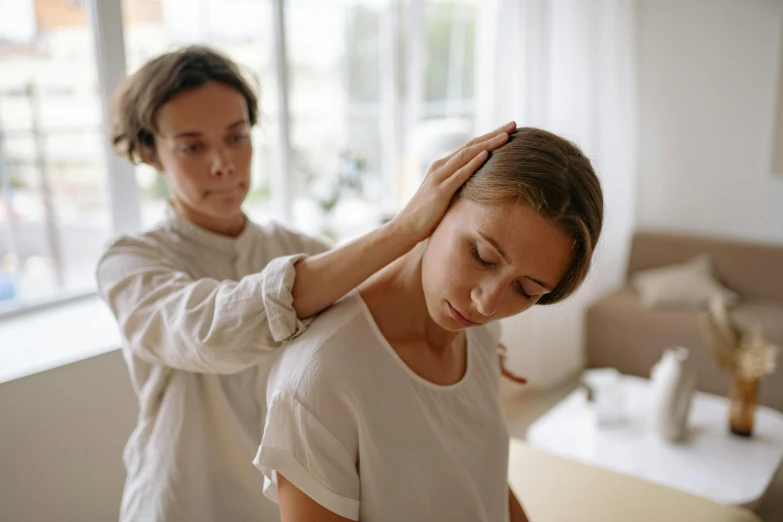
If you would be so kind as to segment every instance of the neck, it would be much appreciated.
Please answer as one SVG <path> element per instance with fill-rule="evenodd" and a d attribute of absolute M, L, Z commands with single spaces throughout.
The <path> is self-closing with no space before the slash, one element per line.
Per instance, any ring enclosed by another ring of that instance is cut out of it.
<path fill-rule="evenodd" d="M 428 312 L 422 284 L 422 258 L 427 243 L 422 242 L 408 253 L 377 273 L 359 287 L 360 294 L 367 304 L 383 335 L 391 342 L 424 342 L 432 348 L 438 350 L 450 348 L 457 337 L 461 335 L 460 331 L 453 332 L 445 330 L 433 321 Z"/>
<path fill-rule="evenodd" d="M 218 220 L 191 209 L 177 200 L 173 200 L 171 203 L 178 212 L 190 222 L 202 228 L 214 233 L 230 237 L 237 237 L 245 229 L 246 219 L 242 212 L 238 210 L 234 215 Z"/>

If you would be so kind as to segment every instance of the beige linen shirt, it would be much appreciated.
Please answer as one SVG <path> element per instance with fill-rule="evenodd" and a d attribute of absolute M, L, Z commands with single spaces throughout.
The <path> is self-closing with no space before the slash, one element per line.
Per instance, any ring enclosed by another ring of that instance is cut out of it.
<path fill-rule="evenodd" d="M 274 223 L 262 225 L 249 222 L 238 238 L 228 238 L 197 227 L 170 207 L 161 225 L 145 233 L 116 240 L 97 264 L 98 291 L 117 319 L 123 340 L 123 352 L 139 404 L 138 423 L 127 444 L 123 456 L 127 474 L 120 515 L 121 522 L 278 521 L 278 508 L 263 497 L 263 477 L 251 463 L 262 435 L 266 412 L 265 393 L 269 368 L 281 343 L 298 335 L 307 326 L 295 316 L 291 292 L 295 275 L 293 264 L 306 255 L 326 251 L 325 245 Z"/>

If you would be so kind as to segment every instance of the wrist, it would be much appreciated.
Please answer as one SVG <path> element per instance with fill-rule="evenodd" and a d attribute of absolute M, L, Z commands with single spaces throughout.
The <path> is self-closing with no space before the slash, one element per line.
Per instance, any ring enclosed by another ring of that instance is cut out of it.
<path fill-rule="evenodd" d="M 420 240 L 415 231 L 404 222 L 399 219 L 399 214 L 378 228 L 379 240 L 386 244 L 391 244 L 395 246 L 395 250 L 398 251 L 398 256 L 406 253 L 414 247 Z"/>

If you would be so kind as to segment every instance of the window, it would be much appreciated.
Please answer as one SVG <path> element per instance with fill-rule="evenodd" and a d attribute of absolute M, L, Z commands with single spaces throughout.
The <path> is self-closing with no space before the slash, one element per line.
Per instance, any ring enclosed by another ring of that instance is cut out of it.
<path fill-rule="evenodd" d="M 464 118 L 471 121 L 473 113 L 473 45 L 476 14 L 476 5 L 466 2 L 427 2 L 425 9 L 426 60 L 424 118 L 430 119 L 443 118 Z"/>
<path fill-rule="evenodd" d="M 430 0 L 421 3 L 411 21 L 411 40 L 415 42 L 414 48 L 409 49 L 409 94 L 410 113 L 408 154 L 415 167 L 415 176 L 408 182 L 407 193 L 412 192 L 418 185 L 421 175 L 433 161 L 466 142 L 473 133 L 474 116 L 473 101 L 474 66 L 474 36 L 479 3 L 471 1 L 440 1 Z"/>
<path fill-rule="evenodd" d="M 339 240 L 341 236 L 357 236 L 379 222 L 383 191 L 380 80 L 380 31 L 381 17 L 387 6 L 382 2 L 370 0 L 352 0 L 331 3 L 318 0 L 290 0 L 286 7 L 286 31 L 290 77 L 291 173 L 293 177 L 293 217 L 298 227 Z"/>
<path fill-rule="evenodd" d="M 0 313 L 93 291 L 93 267 L 107 239 L 117 233 L 118 214 L 123 215 L 124 229 L 149 227 L 160 218 L 168 195 L 164 177 L 145 165 L 119 172 L 109 166 L 101 111 L 108 98 L 107 70 L 116 62 L 96 52 L 94 41 L 125 58 L 126 73 L 132 73 L 153 56 L 182 45 L 198 43 L 214 46 L 239 62 L 260 85 L 260 123 L 255 130 L 252 186 L 245 207 L 252 219 L 280 218 L 307 232 L 343 242 L 364 232 L 401 207 L 433 160 L 465 142 L 472 133 L 473 117 L 474 34 L 479 0 L 86 0 L 0 0 L 0 205 Z M 108 200 L 122 175 L 124 187 L 137 188 L 139 204 Z M 98 12 L 99 25 L 90 24 L 90 11 Z M 123 27 L 122 39 L 117 38 L 113 27 Z"/>
<path fill-rule="evenodd" d="M 81 3 L 64 0 L 14 1 L 1 1 L 3 15 L 0 19 L 0 76 L 0 311 L 93 291 L 94 264 L 110 234 L 101 142 L 105 139 L 101 127 L 100 101 L 95 88 L 97 73 L 92 35 Z"/>

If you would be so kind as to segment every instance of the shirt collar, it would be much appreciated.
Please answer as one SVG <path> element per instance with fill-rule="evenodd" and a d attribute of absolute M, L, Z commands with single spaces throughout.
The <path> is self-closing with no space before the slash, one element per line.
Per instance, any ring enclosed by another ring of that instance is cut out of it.
<path fill-rule="evenodd" d="M 184 216 L 169 202 L 166 206 L 164 221 L 166 227 L 180 235 L 190 240 L 207 247 L 229 253 L 241 253 L 248 245 L 251 240 L 251 229 L 253 225 L 249 219 L 245 215 L 245 227 L 237 237 L 233 237 L 227 236 L 210 231 L 199 226 L 189 220 Z"/>

